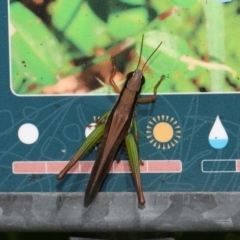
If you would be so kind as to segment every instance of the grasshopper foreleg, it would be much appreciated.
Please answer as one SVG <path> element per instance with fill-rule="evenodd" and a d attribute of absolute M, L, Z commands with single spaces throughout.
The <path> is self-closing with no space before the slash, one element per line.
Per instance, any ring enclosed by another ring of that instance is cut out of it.
<path fill-rule="evenodd" d="M 152 96 L 147 97 L 143 98 L 139 98 L 138 101 L 138 102 L 143 103 L 151 102 L 155 101 L 157 93 L 157 90 L 160 85 L 162 81 L 165 77 L 165 75 L 162 75 L 161 78 L 157 83 L 154 88 L 154 92 Z"/>

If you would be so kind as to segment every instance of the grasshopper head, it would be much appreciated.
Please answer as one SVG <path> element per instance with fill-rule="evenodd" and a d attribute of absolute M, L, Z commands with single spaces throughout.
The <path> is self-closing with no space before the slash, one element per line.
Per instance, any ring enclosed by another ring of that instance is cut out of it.
<path fill-rule="evenodd" d="M 134 70 L 136 71 L 130 73 L 129 76 L 127 84 L 127 88 L 133 91 L 138 92 L 143 84 L 144 84 L 145 81 L 142 73 L 142 70 L 138 69 Z"/>

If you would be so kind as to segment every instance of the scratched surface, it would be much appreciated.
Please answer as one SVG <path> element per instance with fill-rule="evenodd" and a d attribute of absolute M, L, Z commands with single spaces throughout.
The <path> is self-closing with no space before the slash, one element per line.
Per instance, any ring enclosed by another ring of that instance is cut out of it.
<path fill-rule="evenodd" d="M 0 229 L 8 229 L 61 230 L 79 231 L 79 226 L 83 230 L 101 230 L 103 226 L 115 230 L 140 228 L 144 230 L 196 230 L 239 229 L 240 196 L 238 192 L 240 188 L 240 175 L 238 166 L 240 157 L 239 148 L 240 120 L 239 116 L 240 108 L 240 94 L 159 95 L 155 103 L 151 104 L 137 105 L 137 116 L 140 132 L 140 157 L 145 161 L 180 160 L 182 165 L 181 171 L 173 173 L 142 173 L 143 188 L 146 193 L 146 207 L 142 209 L 138 208 L 134 186 L 131 175 L 127 173 L 119 173 L 109 174 L 94 205 L 87 210 L 83 208 L 82 197 L 89 174 L 69 174 L 64 181 L 58 182 L 55 174 L 13 174 L 13 162 L 36 161 L 67 161 L 85 138 L 84 132 L 87 125 L 93 121 L 93 116 L 100 116 L 115 103 L 116 97 L 112 96 L 72 97 L 17 97 L 11 92 L 9 82 L 8 42 L 7 25 L 7 1 L 0 1 L 0 34 L 1 38 L 0 51 L 1 80 L 0 133 L 1 138 L 0 145 L 0 208 Z M 167 116 L 177 122 L 177 126 L 182 132 L 176 139 L 174 146 L 154 145 L 150 141 L 152 136 L 145 134 L 152 122 L 156 125 L 160 121 L 164 120 Z M 209 141 L 209 134 L 218 115 L 229 139 L 225 148 L 219 149 L 213 148 Z M 39 138 L 34 144 L 28 145 L 22 143 L 19 139 L 17 134 L 21 125 L 31 122 L 39 129 Z M 93 150 L 83 160 L 93 160 L 97 152 Z"/>
<path fill-rule="evenodd" d="M 31 193 L 23 194 L 0 194 L 0 230 L 9 231 L 13 229 L 17 230 L 34 231 L 67 231 L 71 232 L 98 231 L 125 231 L 133 230 L 152 231 L 209 231 L 224 230 L 233 231 L 239 230 L 240 214 L 240 193 L 217 193 L 213 194 L 209 193 L 146 193 L 146 206 L 143 208 L 139 208 L 134 193 L 100 193 L 97 198 L 95 204 L 92 204 L 87 210 L 83 206 L 83 194 L 79 193 L 59 194 L 61 193 L 47 193 L 43 194 Z"/>

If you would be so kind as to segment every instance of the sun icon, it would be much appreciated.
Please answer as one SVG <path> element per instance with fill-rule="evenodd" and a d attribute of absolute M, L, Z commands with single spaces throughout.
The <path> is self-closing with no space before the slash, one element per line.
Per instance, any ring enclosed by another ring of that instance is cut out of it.
<path fill-rule="evenodd" d="M 169 149 L 173 147 L 178 143 L 181 136 L 181 129 L 179 123 L 172 117 L 165 115 L 160 115 L 162 116 L 157 116 L 152 118 L 149 122 L 147 126 L 146 134 L 147 138 L 152 145 L 158 149 L 162 149 L 164 150 Z"/>

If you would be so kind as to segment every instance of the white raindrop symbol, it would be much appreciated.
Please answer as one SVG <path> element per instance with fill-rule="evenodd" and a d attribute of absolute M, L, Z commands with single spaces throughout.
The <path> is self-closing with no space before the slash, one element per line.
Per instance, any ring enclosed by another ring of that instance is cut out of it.
<path fill-rule="evenodd" d="M 212 147 L 216 149 L 221 149 L 225 147 L 227 145 L 228 141 L 228 136 L 225 130 L 219 117 L 220 116 L 217 116 L 212 128 L 209 135 L 209 142 Z"/>

